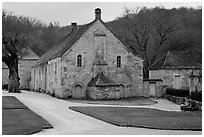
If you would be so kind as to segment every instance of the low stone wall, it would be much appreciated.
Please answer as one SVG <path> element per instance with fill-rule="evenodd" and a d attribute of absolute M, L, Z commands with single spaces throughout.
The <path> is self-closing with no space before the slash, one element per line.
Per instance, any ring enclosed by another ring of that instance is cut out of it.
<path fill-rule="evenodd" d="M 195 106 L 200 110 L 202 110 L 202 102 L 197 101 L 189 99 L 188 99 L 185 97 L 181 97 L 173 96 L 165 94 L 164 97 L 165 98 L 179 105 L 184 104 L 190 104 Z"/>
<path fill-rule="evenodd" d="M 145 94 L 145 97 L 151 97 L 149 96 L 158 97 L 162 97 L 164 93 L 163 86 L 163 81 L 159 79 L 144 79 L 143 82 L 143 90 Z M 155 83 L 155 95 L 150 95 L 150 83 Z"/>
<path fill-rule="evenodd" d="M 196 101 L 197 100 L 186 99 L 186 101 L 187 103 L 195 105 L 199 110 L 202 110 L 202 102 Z"/>
<path fill-rule="evenodd" d="M 185 97 L 181 97 L 173 96 L 165 94 L 164 97 L 165 98 L 179 105 L 185 103 L 186 99 Z"/>
<path fill-rule="evenodd" d="M 120 97 L 120 90 L 121 90 L 120 86 L 104 86 L 98 87 L 92 86 L 94 87 L 88 87 L 88 94 L 89 98 L 94 99 L 119 99 Z"/>

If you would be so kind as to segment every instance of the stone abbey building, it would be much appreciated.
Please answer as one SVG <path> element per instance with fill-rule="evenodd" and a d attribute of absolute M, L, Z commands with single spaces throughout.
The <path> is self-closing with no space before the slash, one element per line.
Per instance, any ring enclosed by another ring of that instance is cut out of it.
<path fill-rule="evenodd" d="M 77 23 L 72 23 L 72 31 L 57 41 L 56 44 L 41 57 L 32 68 L 31 79 L 31 89 L 37 91 L 48 93 L 60 98 L 66 98 L 70 97 L 75 98 L 109 99 L 117 99 L 127 97 L 142 96 L 146 96 L 149 94 L 143 91 L 143 60 L 137 56 L 114 35 L 101 19 L 101 9 L 97 8 L 95 11 L 95 18 L 93 21 L 78 28 Z"/>
<path fill-rule="evenodd" d="M 163 87 L 173 88 L 178 89 L 186 89 L 192 91 L 202 91 L 202 64 L 194 61 L 191 54 L 189 52 L 173 51 L 169 51 L 166 53 L 153 64 L 150 67 L 149 71 L 149 75 L 150 79 L 162 79 L 163 83 Z"/>
<path fill-rule="evenodd" d="M 32 68 L 31 76 L 30 89 L 32 90 L 50 94 L 59 98 L 80 98 L 103 99 L 117 99 L 129 97 L 141 96 L 150 97 L 148 96 L 159 97 L 163 96 L 166 88 L 187 89 L 191 91 L 198 91 L 202 90 L 202 65 L 193 61 L 191 55 L 185 52 L 176 52 L 170 51 L 166 53 L 155 62 L 149 69 L 149 79 L 143 79 L 143 60 L 137 56 L 124 44 L 114 35 L 101 19 L 101 9 L 97 8 L 95 11 L 95 19 L 91 22 L 80 27 L 78 27 L 76 23 L 72 23 L 72 31 L 57 41 L 54 46 L 50 49 L 41 57 L 38 60 Z"/>

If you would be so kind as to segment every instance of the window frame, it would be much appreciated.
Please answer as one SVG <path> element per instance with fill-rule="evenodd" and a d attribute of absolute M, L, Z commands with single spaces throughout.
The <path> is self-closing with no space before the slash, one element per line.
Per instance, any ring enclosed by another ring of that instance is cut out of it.
<path fill-rule="evenodd" d="M 55 64 L 55 76 L 57 73 L 57 62 L 55 62 L 54 66 Z"/>
<path fill-rule="evenodd" d="M 80 54 L 78 55 L 77 56 L 77 64 L 76 62 L 77 66 L 78 67 L 82 67 L 82 55 Z"/>
<path fill-rule="evenodd" d="M 121 68 L 121 56 L 119 54 L 116 58 L 116 64 L 117 68 Z"/>

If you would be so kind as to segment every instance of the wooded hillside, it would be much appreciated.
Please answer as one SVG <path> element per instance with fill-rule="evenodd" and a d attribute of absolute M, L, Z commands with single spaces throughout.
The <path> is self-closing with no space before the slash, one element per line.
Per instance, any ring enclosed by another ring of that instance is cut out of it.
<path fill-rule="evenodd" d="M 126 45 L 134 52 L 139 56 L 144 59 L 144 70 L 146 71 L 158 58 L 169 50 L 184 51 L 188 51 L 192 56 L 196 62 L 202 62 L 202 9 L 183 8 L 175 9 L 166 9 L 162 7 L 157 7 L 155 8 L 142 8 L 128 9 L 126 8 L 123 12 L 122 16 L 112 21 L 106 23 L 107 27 Z M 37 55 L 41 56 L 45 52 L 51 47 L 52 47 L 56 40 L 60 38 L 71 31 L 71 25 L 60 27 L 58 22 L 52 22 L 48 25 L 47 25 L 36 19 L 33 19 L 29 17 L 17 16 L 12 13 L 3 10 L 2 19 L 2 24 L 3 36 L 10 36 L 12 37 L 18 34 L 18 36 L 23 36 L 24 45 L 31 47 L 35 51 Z M 145 77 L 148 75 L 148 71 L 144 73 Z"/>

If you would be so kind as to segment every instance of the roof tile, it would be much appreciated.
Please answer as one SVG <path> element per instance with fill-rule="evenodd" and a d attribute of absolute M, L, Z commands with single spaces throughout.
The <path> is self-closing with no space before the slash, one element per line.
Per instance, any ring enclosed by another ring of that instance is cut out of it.
<path fill-rule="evenodd" d="M 100 73 L 96 75 L 97 76 L 93 78 L 89 81 L 88 86 L 116 86 L 121 85 L 111 80 L 102 73 Z"/>
<path fill-rule="evenodd" d="M 172 51 L 169 51 L 166 53 L 160 58 L 151 66 L 150 65 L 150 70 L 167 69 L 189 69 L 198 68 L 202 68 L 202 64 L 195 62 L 189 52 Z"/>

